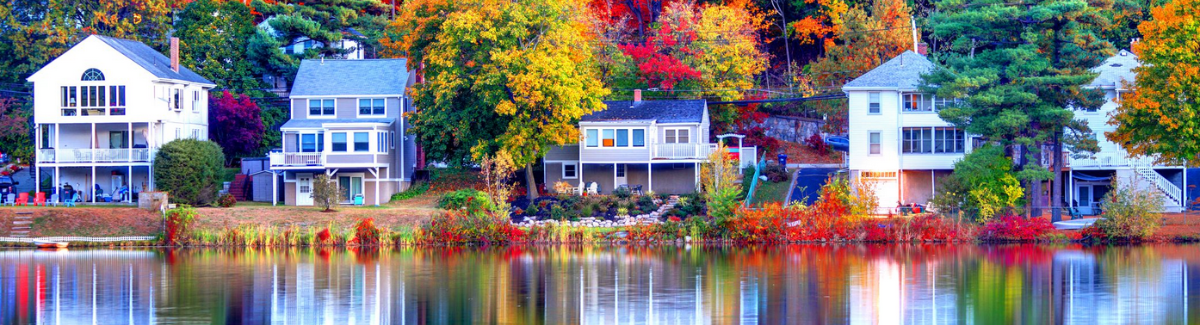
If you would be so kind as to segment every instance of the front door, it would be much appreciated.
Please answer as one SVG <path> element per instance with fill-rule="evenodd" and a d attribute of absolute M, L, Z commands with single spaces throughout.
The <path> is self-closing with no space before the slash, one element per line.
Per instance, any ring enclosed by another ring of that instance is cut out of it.
<path fill-rule="evenodd" d="M 351 204 L 355 203 L 355 196 L 362 194 L 362 177 L 346 176 L 341 176 L 338 178 L 339 182 L 339 186 L 344 204 Z"/>
<path fill-rule="evenodd" d="M 297 174 L 296 193 L 296 206 L 312 206 L 314 202 L 312 195 L 312 191 L 313 179 L 312 181 L 313 174 L 309 173 Z"/>
<path fill-rule="evenodd" d="M 1092 185 L 1077 185 L 1076 192 L 1075 205 L 1079 213 L 1085 215 L 1090 215 L 1094 214 L 1092 207 Z"/>

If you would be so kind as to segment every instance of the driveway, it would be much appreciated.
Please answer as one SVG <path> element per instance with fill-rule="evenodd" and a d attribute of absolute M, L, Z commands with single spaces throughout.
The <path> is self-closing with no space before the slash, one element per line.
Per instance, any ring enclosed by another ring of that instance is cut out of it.
<path fill-rule="evenodd" d="M 826 183 L 830 176 L 839 170 L 836 168 L 799 168 L 794 175 L 795 182 L 794 187 L 791 192 L 791 196 L 788 201 L 789 204 L 794 201 L 799 201 L 809 205 L 816 201 L 820 194 L 820 190 Z"/>

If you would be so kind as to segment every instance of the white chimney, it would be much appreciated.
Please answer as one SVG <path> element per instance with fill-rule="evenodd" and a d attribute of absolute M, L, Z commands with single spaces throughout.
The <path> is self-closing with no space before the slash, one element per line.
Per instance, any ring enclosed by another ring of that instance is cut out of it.
<path fill-rule="evenodd" d="M 635 89 L 634 92 L 634 97 L 633 101 L 634 103 L 638 103 L 642 101 L 642 96 L 641 89 Z"/>
<path fill-rule="evenodd" d="M 170 51 L 171 69 L 175 71 L 175 72 L 179 72 L 179 39 L 176 37 L 170 37 Z"/>

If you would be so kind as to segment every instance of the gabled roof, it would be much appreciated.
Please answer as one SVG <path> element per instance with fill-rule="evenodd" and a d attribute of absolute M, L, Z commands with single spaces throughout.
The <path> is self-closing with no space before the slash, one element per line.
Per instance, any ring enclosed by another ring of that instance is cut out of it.
<path fill-rule="evenodd" d="M 291 90 L 290 96 L 382 95 L 400 95 L 404 93 L 408 78 L 408 73 L 405 59 L 327 60 L 305 60 L 301 63 Z"/>
<path fill-rule="evenodd" d="M 93 35 L 88 38 L 97 38 L 137 64 L 158 78 L 179 80 L 211 85 L 216 84 L 197 74 L 181 64 L 178 73 L 171 68 L 171 59 L 143 43 L 138 41 L 123 39 L 100 35 Z"/>
<path fill-rule="evenodd" d="M 1131 70 L 1141 65 L 1136 54 L 1126 50 L 1120 50 L 1117 54 L 1104 60 L 1101 65 L 1091 70 L 1099 74 L 1089 85 L 1095 87 L 1122 89 L 1121 81 L 1134 82 L 1136 74 Z"/>
<path fill-rule="evenodd" d="M 900 54 L 844 85 L 842 90 L 869 89 L 916 89 L 921 80 L 921 74 L 931 71 L 935 65 L 924 56 L 910 50 Z"/>
<path fill-rule="evenodd" d="M 354 118 L 352 119 L 291 119 L 279 127 L 282 129 L 308 129 L 321 128 L 327 124 L 365 123 L 391 124 L 396 119 L 382 118 Z"/>
<path fill-rule="evenodd" d="M 593 113 L 583 117 L 580 121 L 585 122 L 654 121 L 661 123 L 702 123 L 707 106 L 705 100 L 645 100 L 640 102 L 626 101 L 606 101 L 607 110 Z"/>

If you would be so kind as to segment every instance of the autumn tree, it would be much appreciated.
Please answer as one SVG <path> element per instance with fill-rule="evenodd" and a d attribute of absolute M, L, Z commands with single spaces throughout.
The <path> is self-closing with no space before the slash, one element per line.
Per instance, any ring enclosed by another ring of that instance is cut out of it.
<path fill-rule="evenodd" d="M 537 196 L 531 165 L 552 147 L 577 142 L 580 136 L 576 126 L 581 117 L 604 108 L 601 97 L 609 93 L 598 78 L 593 52 L 594 41 L 585 30 L 587 16 L 586 5 L 566 0 L 466 0 L 449 4 L 442 0 L 415 0 L 404 3 L 398 18 L 390 26 L 388 37 L 381 43 L 395 46 L 387 52 L 408 56 L 413 69 L 422 64 L 426 83 L 416 85 L 414 92 L 415 105 L 422 108 L 412 116 L 413 132 L 419 136 L 429 157 L 449 162 L 481 161 L 490 157 L 504 157 L 513 166 L 524 166 L 529 196 Z"/>
<path fill-rule="evenodd" d="M 229 160 L 257 153 L 260 145 L 264 129 L 259 107 L 244 94 L 236 95 L 227 90 L 219 94 L 210 95 L 209 120 L 209 134 L 211 139 L 222 147 L 225 157 Z"/>
<path fill-rule="evenodd" d="M 1013 3 L 1000 0 L 977 0 L 966 2 L 938 2 L 937 12 L 929 16 L 933 37 L 944 45 L 934 57 L 940 68 L 925 76 L 922 90 L 942 98 L 962 99 L 961 103 L 941 109 L 938 116 L 971 134 L 977 134 L 1004 147 L 1006 156 L 1013 160 L 1013 172 L 1026 191 L 1027 213 L 1040 214 L 1041 185 L 1044 181 L 1055 179 L 1052 200 L 1054 219 L 1060 218 L 1062 161 L 1060 153 L 1064 147 L 1077 151 L 1095 151 L 1097 147 L 1086 124 L 1075 118 L 1072 109 L 1096 109 L 1104 103 L 1100 91 L 1084 88 L 1096 75 L 1090 70 L 1113 52 L 1113 45 L 1097 35 L 1109 25 L 1101 14 L 1110 4 L 1070 0 L 1023 3 Z M 1043 146 L 1051 152 L 1053 173 L 1039 162 Z"/>
<path fill-rule="evenodd" d="M 266 92 L 260 89 L 265 88 L 260 75 L 254 74 L 254 68 L 247 52 L 249 40 L 256 32 L 254 21 L 250 8 L 240 1 L 208 0 L 194 0 L 180 11 L 174 24 L 174 35 L 180 39 L 180 62 L 205 78 L 214 82 L 221 88 L 228 89 L 238 93 L 249 93 L 256 97 L 264 96 Z"/>
<path fill-rule="evenodd" d="M 0 153 L 9 154 L 14 160 L 19 158 L 23 161 L 29 161 L 33 156 L 34 145 L 31 140 L 34 136 L 31 132 L 32 115 L 29 103 L 20 101 L 15 98 L 0 96 Z"/>
<path fill-rule="evenodd" d="M 828 42 L 823 56 L 808 66 L 809 70 L 817 87 L 829 89 L 839 89 L 847 82 L 856 78 L 907 50 L 913 50 L 912 29 L 907 27 L 911 18 L 907 4 L 900 0 L 876 0 L 869 6 L 859 5 L 848 10 L 843 16 L 845 29 L 833 32 L 833 42 Z M 844 99 L 818 102 L 815 107 L 826 117 L 825 129 L 833 133 L 842 133 L 848 122 L 848 101 Z"/>
<path fill-rule="evenodd" d="M 1193 0 L 1174 0 L 1162 6 L 1151 9 L 1152 19 L 1141 23 L 1138 28 L 1144 38 L 1133 45 L 1133 50 L 1143 64 L 1133 69 L 1137 79 L 1131 84 L 1121 85 L 1130 89 L 1120 98 L 1120 104 L 1108 123 L 1117 126 L 1115 131 L 1106 133 L 1106 137 L 1112 142 L 1121 144 L 1131 155 L 1156 155 L 1161 162 L 1172 161 L 1183 161 L 1189 166 L 1200 166 L 1200 122 L 1196 121 L 1200 113 L 1200 55 L 1195 45 L 1200 33 L 1200 2 Z"/>

